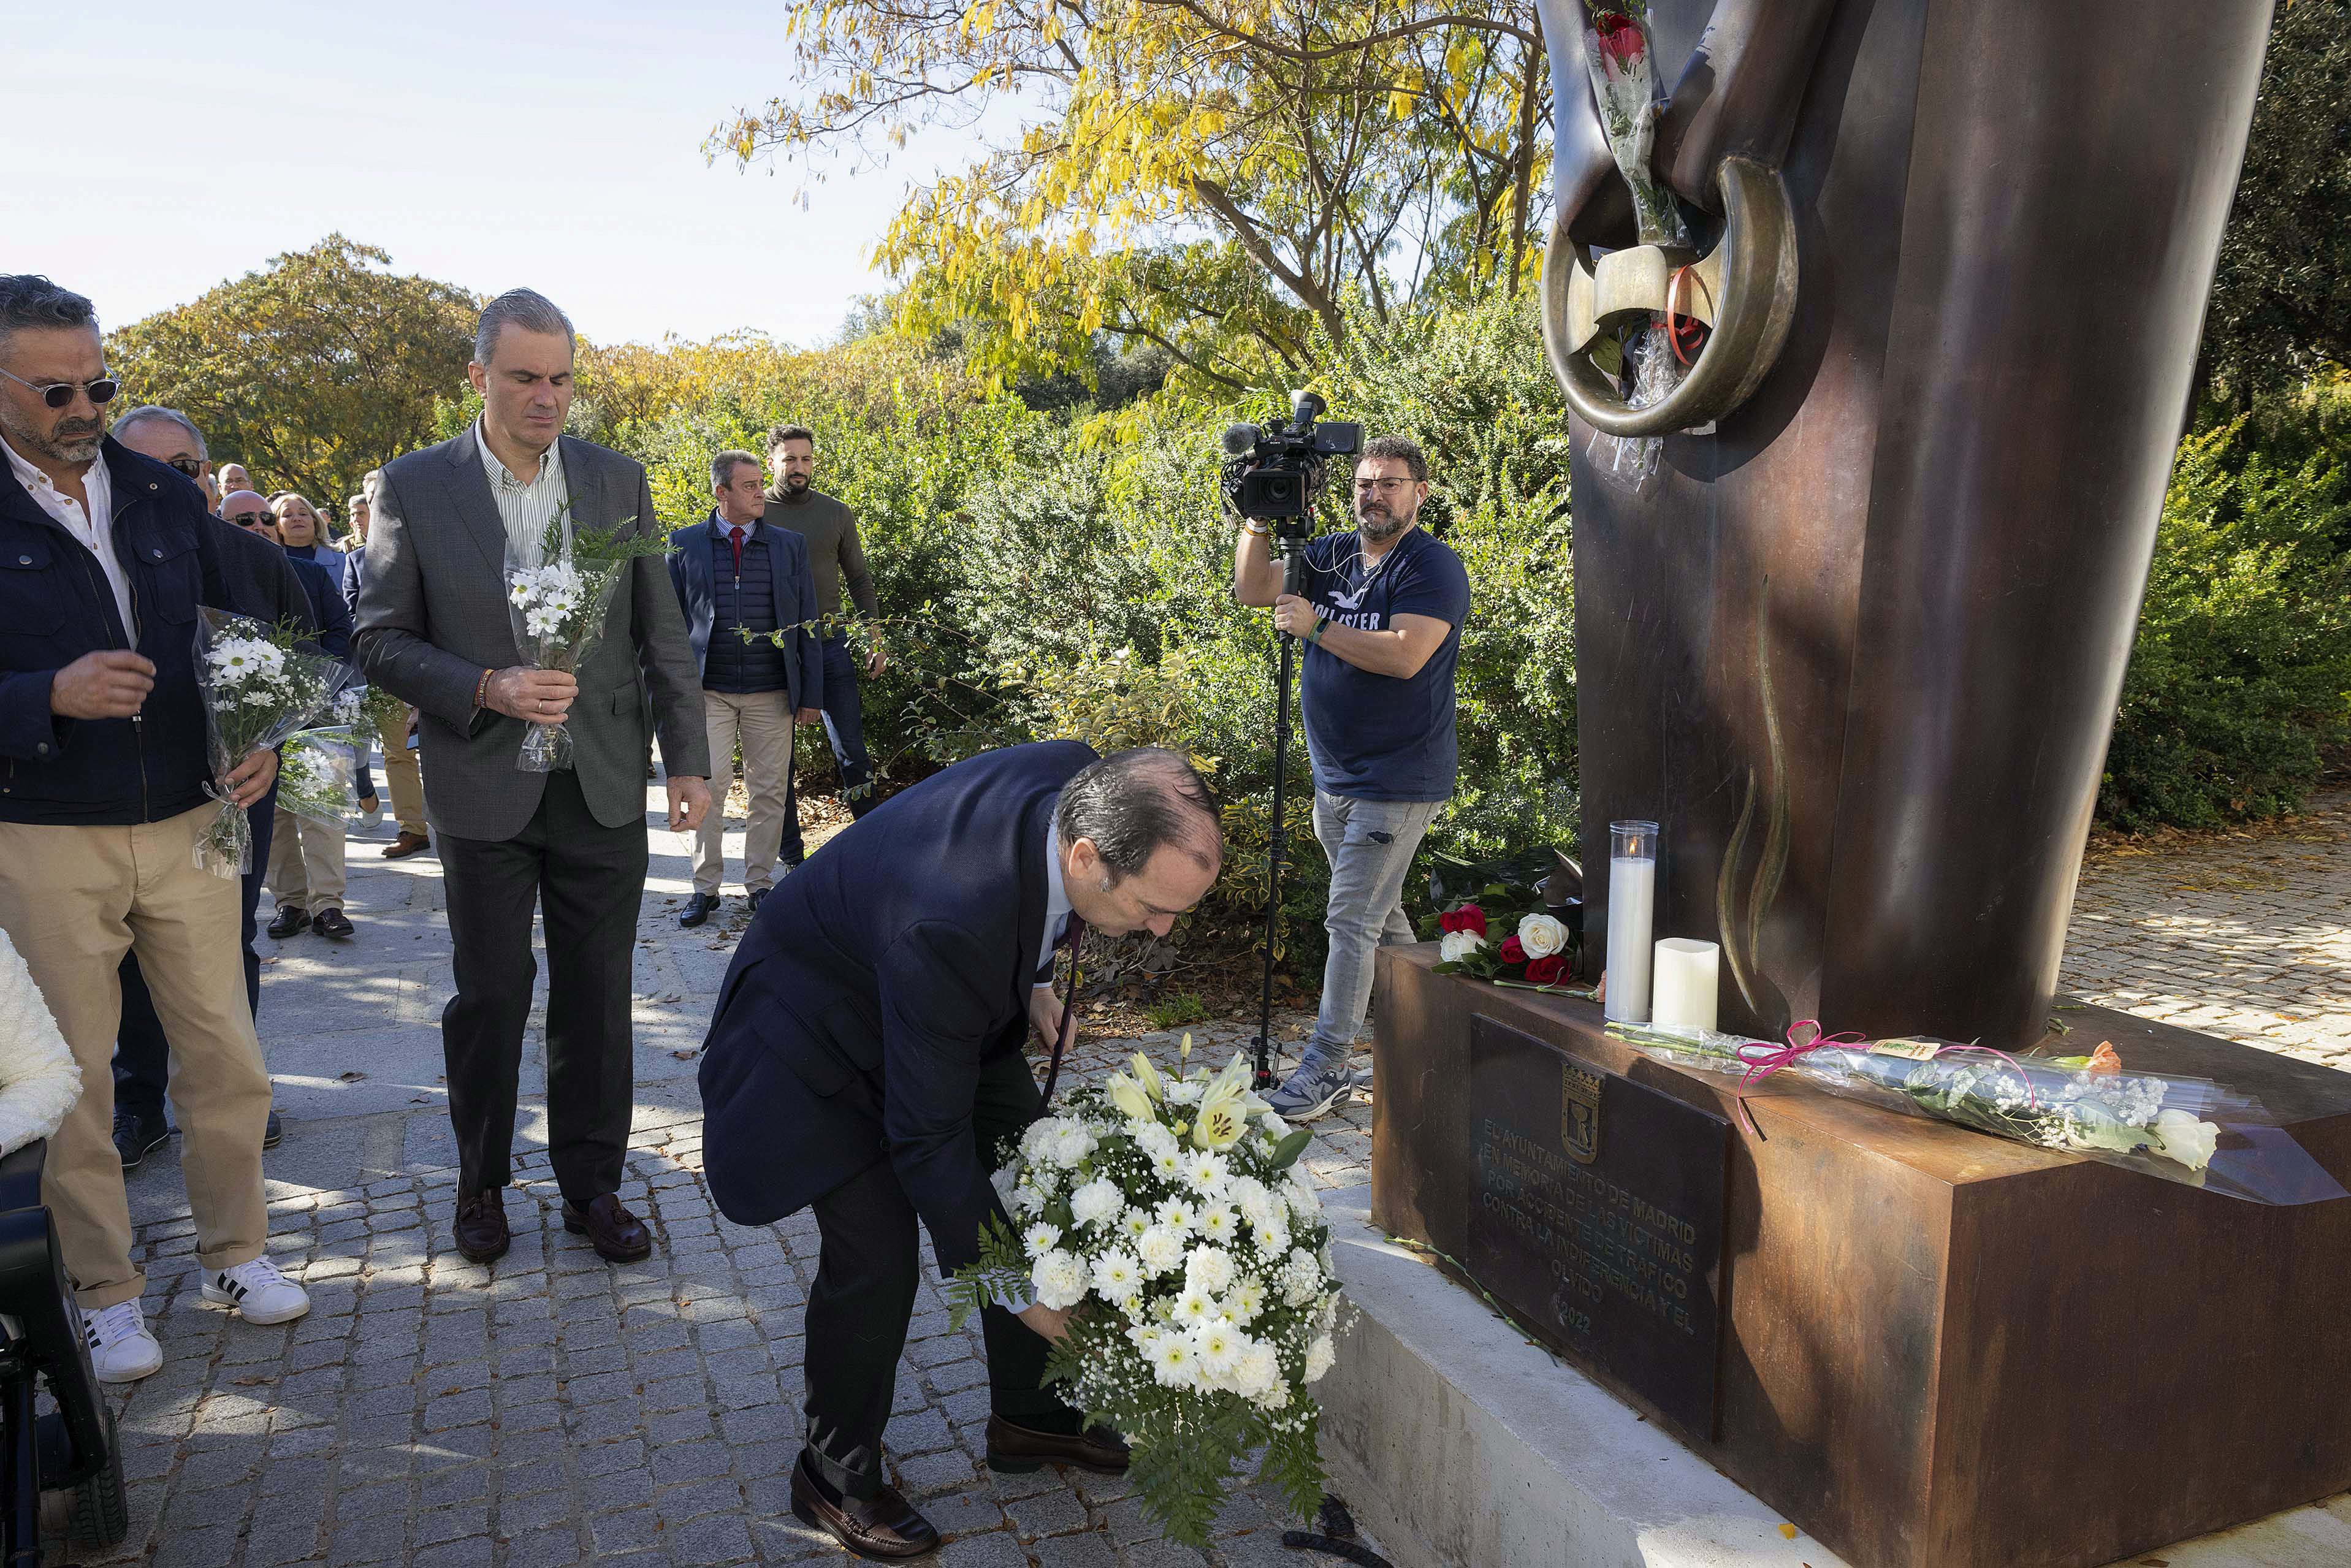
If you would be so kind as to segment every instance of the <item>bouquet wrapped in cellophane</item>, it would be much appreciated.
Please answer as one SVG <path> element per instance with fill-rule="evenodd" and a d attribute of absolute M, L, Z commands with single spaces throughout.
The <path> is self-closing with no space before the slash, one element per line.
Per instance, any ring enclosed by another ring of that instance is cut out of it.
<path fill-rule="evenodd" d="M 196 632 L 196 675 L 204 702 L 209 749 L 215 781 L 207 789 L 222 801 L 219 811 L 194 844 L 195 863 L 219 876 L 235 879 L 251 869 L 251 829 L 246 809 L 230 802 L 221 781 L 253 753 L 277 747 L 327 709 L 356 676 L 347 661 L 305 648 L 308 633 L 206 607 L 200 613 Z"/>
<path fill-rule="evenodd" d="M 543 531 L 541 554 L 537 565 L 509 558 L 505 569 L 513 632 L 523 657 L 538 669 L 573 674 L 599 645 L 621 577 L 636 558 L 666 554 L 666 539 L 657 531 L 635 532 L 638 518 L 631 517 L 607 531 L 575 527 L 566 507 L 559 507 Z M 566 723 L 530 723 L 517 761 L 520 771 L 550 772 L 570 765 L 573 743 Z"/>
<path fill-rule="evenodd" d="M 359 810 L 356 787 L 360 743 L 356 727 L 363 709 L 365 688 L 347 688 L 336 695 L 322 716 L 334 722 L 302 729 L 288 737 L 280 747 L 277 805 L 290 813 L 324 823 L 340 824 Z"/>
<path fill-rule="evenodd" d="M 1061 1112 L 1033 1124 L 994 1179 L 1023 1231 L 1017 1237 L 998 1221 L 982 1237 L 982 1260 L 959 1273 L 948 1291 L 958 1322 L 985 1301 L 1028 1292 L 1047 1307 L 1074 1309 L 1068 1337 L 1057 1345 L 1046 1374 L 1091 1420 L 1115 1427 L 1132 1445 L 1131 1475 L 1148 1511 L 1176 1542 L 1199 1546 L 1238 1464 L 1262 1446 L 1259 1479 L 1273 1481 L 1303 1519 L 1318 1505 L 1324 1481 L 1317 1449 L 1317 1407 L 1306 1389 L 1330 1367 L 1339 1299 L 1319 1197 L 1299 1163 L 1311 1134 L 1290 1128 L 1249 1090 L 1249 1063 L 1239 1054 L 1217 1075 L 1203 1068 L 1170 1079 L 1137 1052 L 1129 1070 L 1073 1090 Z"/>
<path fill-rule="evenodd" d="M 1712 1072 L 1736 1073 L 1750 1086 L 1784 1070 L 1834 1094 L 2047 1149 L 2074 1153 L 2181 1184 L 2269 1205 L 2298 1204 L 2345 1196 L 2345 1189 L 2249 1096 L 2230 1091 L 2206 1078 L 2127 1071 L 2110 1041 L 2084 1057 L 2018 1056 L 1987 1047 L 1924 1039 L 1863 1040 L 1823 1036 L 1810 1020 L 1794 1026 L 1783 1044 L 1697 1029 L 1610 1022 L 1607 1034 L 1662 1061 Z"/>

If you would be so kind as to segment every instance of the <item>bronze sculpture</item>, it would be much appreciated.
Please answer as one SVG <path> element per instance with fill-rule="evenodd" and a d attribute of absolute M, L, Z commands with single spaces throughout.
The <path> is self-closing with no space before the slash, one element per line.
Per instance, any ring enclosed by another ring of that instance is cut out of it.
<path fill-rule="evenodd" d="M 1595 308 L 1664 308 L 1628 260 L 1629 212 L 1583 80 L 1580 0 L 1541 0 L 1557 89 L 1557 216 L 1546 281 L 1546 337 L 1572 408 L 1584 863 L 1594 871 L 1589 919 L 1604 923 L 1607 820 L 1639 815 L 1665 822 L 1657 934 L 1717 937 L 1725 951 L 1724 1028 L 1770 1035 L 1805 1017 L 1866 1033 L 1926 1032 L 2019 1047 L 2043 1034 L 2221 232 L 2249 123 L 2271 8 L 2263 0 L 1652 0 L 1657 58 L 1685 60 L 1659 127 L 1654 166 L 1696 214 L 1729 216 L 1712 250 L 1711 338 L 1674 399 L 1631 410 L 1588 361 Z M 1593 434 L 1667 432 L 1656 477 L 1635 492 L 1601 476 L 1587 455 Z"/>

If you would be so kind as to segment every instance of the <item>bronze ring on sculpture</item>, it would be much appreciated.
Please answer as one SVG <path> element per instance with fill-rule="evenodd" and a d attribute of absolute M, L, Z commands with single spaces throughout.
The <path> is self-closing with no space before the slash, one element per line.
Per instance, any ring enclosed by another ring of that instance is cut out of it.
<path fill-rule="evenodd" d="M 1735 155 L 1722 160 L 1716 175 L 1726 220 L 1720 240 L 1707 256 L 1646 244 L 1611 252 L 1594 260 L 1589 247 L 1572 242 L 1566 231 L 1575 214 L 1561 213 L 1543 265 L 1543 328 L 1547 352 L 1573 412 L 1598 430 L 1622 437 L 1657 436 L 1707 425 L 1741 405 L 1769 373 L 1789 334 L 1797 294 L 1796 223 L 1784 184 L 1776 168 Z M 1652 319 L 1670 310 L 1705 324 L 1711 331 L 1695 363 L 1667 396 L 1646 408 L 1634 408 L 1590 356 L 1593 346 L 1631 315 Z M 1684 273 L 1696 286 L 1677 287 Z"/>

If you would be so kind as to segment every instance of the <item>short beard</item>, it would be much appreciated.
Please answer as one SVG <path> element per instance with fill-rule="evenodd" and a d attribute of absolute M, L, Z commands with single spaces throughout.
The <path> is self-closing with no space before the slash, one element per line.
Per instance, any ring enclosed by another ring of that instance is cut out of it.
<path fill-rule="evenodd" d="M 807 476 L 795 475 L 788 476 L 784 487 L 790 491 L 803 491 L 809 489 L 811 484 L 810 477 Z"/>
<path fill-rule="evenodd" d="M 1358 531 L 1363 538 L 1373 542 L 1387 542 L 1400 536 L 1409 525 L 1410 519 L 1389 514 L 1384 520 L 1374 521 L 1371 517 L 1359 516 Z"/>
<path fill-rule="evenodd" d="M 99 455 L 103 438 L 103 425 L 95 426 L 88 436 L 67 439 L 17 423 L 15 420 L 0 419 L 0 424 L 13 439 L 38 455 L 58 463 L 85 464 L 95 460 Z M 78 423 L 82 422 L 60 422 L 59 429 L 68 423 Z"/>

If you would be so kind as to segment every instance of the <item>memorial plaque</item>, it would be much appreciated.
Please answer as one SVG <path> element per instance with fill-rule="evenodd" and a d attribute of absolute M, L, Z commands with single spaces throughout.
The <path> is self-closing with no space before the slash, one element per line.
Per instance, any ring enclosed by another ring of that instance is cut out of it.
<path fill-rule="evenodd" d="M 1480 1015 L 1472 1023 L 1469 1084 L 1470 1133 L 1474 1157 L 1468 1210 L 1468 1271 L 1531 1333 L 1645 1401 L 1701 1439 L 1711 1435 L 1716 1385 L 1719 1271 L 1729 1136 L 1728 1122 Z"/>

